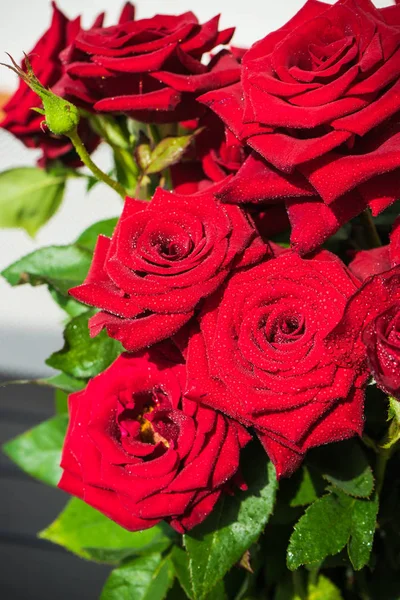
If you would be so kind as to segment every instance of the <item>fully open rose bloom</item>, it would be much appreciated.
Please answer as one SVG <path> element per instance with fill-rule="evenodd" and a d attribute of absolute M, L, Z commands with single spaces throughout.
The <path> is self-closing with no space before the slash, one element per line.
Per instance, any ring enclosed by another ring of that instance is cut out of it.
<path fill-rule="evenodd" d="M 230 491 L 228 484 L 238 472 L 240 450 L 251 438 L 242 426 L 214 410 L 202 407 L 191 401 L 182 399 L 182 386 L 185 380 L 185 367 L 170 360 L 171 347 L 166 345 L 160 349 L 153 349 L 151 354 L 122 355 L 105 372 L 93 379 L 85 390 L 71 395 L 69 399 L 70 422 L 65 442 L 61 465 L 64 470 L 59 487 L 81 498 L 127 529 L 138 530 L 149 528 L 165 518 L 177 531 L 182 533 L 200 523 L 211 511 L 224 488 Z"/>
<path fill-rule="evenodd" d="M 325 251 L 306 261 L 289 250 L 276 258 L 232 276 L 226 285 L 205 303 L 200 319 L 200 330 L 192 334 L 189 343 L 187 361 L 188 378 L 187 396 L 221 411 L 244 423 L 255 427 L 266 450 L 275 464 L 278 476 L 287 476 L 297 468 L 309 448 L 360 434 L 363 427 L 363 387 L 366 379 L 365 366 L 337 366 L 335 358 L 325 344 L 326 337 L 342 318 L 347 301 L 356 291 L 359 285 L 338 258 Z"/>
<path fill-rule="evenodd" d="M 64 136 L 57 137 L 51 134 L 43 125 L 44 117 L 33 111 L 32 107 L 41 107 L 41 99 L 28 86 L 25 82 L 21 80 L 17 91 L 3 108 L 6 116 L 1 122 L 0 126 L 14 135 L 29 148 L 40 148 L 43 152 L 39 163 L 44 165 L 53 160 L 58 159 L 67 164 L 72 165 L 79 164 L 79 159 L 69 139 Z M 79 18 L 69 21 L 53 2 L 53 14 L 50 27 L 40 39 L 29 54 L 29 58 L 36 75 L 44 87 L 53 88 L 62 76 L 63 70 L 59 54 L 73 41 L 80 30 L 80 22 Z M 79 132 L 88 150 L 93 151 L 99 142 L 99 138 L 90 128 L 86 122 L 82 120 L 79 127 Z"/>
<path fill-rule="evenodd" d="M 245 141 L 253 152 L 237 175 L 220 194 L 225 202 L 275 202 L 279 198 L 285 200 L 292 226 L 292 244 L 299 252 L 306 253 L 317 247 L 341 226 L 370 205 L 375 216 L 400 196 L 400 5 L 377 9 L 370 0 L 339 0 L 334 6 L 314 0 L 309 0 L 291 21 L 252 46 L 244 56 L 241 83 L 202 96 L 202 101 L 213 109 L 240 140 Z"/>
<path fill-rule="evenodd" d="M 226 50 L 219 51 L 206 66 L 201 62 L 202 56 L 222 44 L 226 44 L 231 39 L 234 29 L 219 31 L 217 16 L 201 26 L 193 13 L 189 12 L 179 15 L 157 15 L 151 18 L 135 20 L 134 7 L 128 2 L 124 8 L 118 25 L 103 27 L 101 23 L 87 31 L 81 31 L 71 46 L 63 55 L 66 75 L 57 89 L 60 94 L 96 111 L 117 112 L 127 112 L 140 121 L 149 122 L 173 122 L 198 116 L 205 110 L 195 100 L 199 94 L 239 81 L 240 67 L 236 58 Z"/>
<path fill-rule="evenodd" d="M 102 309 L 90 322 L 92 336 L 105 327 L 110 336 L 120 340 L 127 350 L 134 351 L 155 343 L 172 335 L 193 316 L 195 308 L 202 299 L 214 292 L 234 268 L 243 267 L 258 261 L 266 254 L 267 248 L 243 211 L 237 207 L 221 205 L 215 198 L 211 189 L 193 196 L 180 195 L 159 189 L 150 203 L 127 198 L 123 211 L 112 239 L 100 235 L 96 248 L 91 269 L 84 283 L 70 291 L 71 295 L 80 301 Z"/>
<path fill-rule="evenodd" d="M 390 247 L 385 247 L 387 257 L 381 257 L 373 264 L 370 257 L 366 257 L 366 251 L 356 264 L 357 270 L 365 281 L 363 285 L 348 303 L 343 319 L 330 336 L 339 364 L 351 364 L 357 367 L 365 360 L 365 350 L 372 374 L 378 386 L 386 392 L 400 400 L 400 221 L 398 218 L 392 233 Z M 365 278 L 367 264 L 372 276 Z"/>

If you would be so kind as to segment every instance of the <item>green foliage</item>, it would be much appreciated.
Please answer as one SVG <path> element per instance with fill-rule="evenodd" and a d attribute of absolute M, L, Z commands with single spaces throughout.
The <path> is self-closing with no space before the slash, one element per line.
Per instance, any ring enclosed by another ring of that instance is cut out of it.
<path fill-rule="evenodd" d="M 67 393 L 71 393 L 82 390 L 86 385 L 86 381 L 79 379 L 73 377 L 65 373 L 61 373 L 54 376 L 52 376 L 46 379 L 40 379 L 33 382 L 42 385 L 52 387 L 63 391 Z"/>
<path fill-rule="evenodd" d="M 48 285 L 49 292 L 53 300 L 57 303 L 60 308 L 66 312 L 69 317 L 74 317 L 79 315 L 87 311 L 87 306 L 77 301 L 71 297 L 60 293 L 55 289 Z"/>
<path fill-rule="evenodd" d="M 351 522 L 351 517 L 347 507 L 347 501 L 343 502 L 343 498 L 333 494 L 329 494 L 315 502 L 309 507 L 296 525 L 290 540 L 287 557 L 288 567 L 293 570 L 304 564 L 309 564 L 321 561 L 327 556 L 336 554 L 343 548 L 349 539 Z"/>
<path fill-rule="evenodd" d="M 385 450 L 389 451 L 393 451 L 395 446 L 397 445 L 400 440 L 400 402 L 395 398 L 389 397 L 388 421 L 390 422 L 389 428 L 383 441 L 381 447 Z"/>
<path fill-rule="evenodd" d="M 189 559 L 188 555 L 184 550 L 177 546 L 174 546 L 170 554 L 170 557 L 174 567 L 175 572 L 180 584 L 186 595 L 190 600 L 195 600 L 196 596 L 194 591 L 189 568 Z M 215 586 L 204 596 L 205 600 L 225 600 L 226 597 L 225 592 L 225 588 L 223 580 L 219 580 Z"/>
<path fill-rule="evenodd" d="M 132 151 L 115 147 L 113 152 L 116 176 L 118 181 L 125 189 L 128 195 L 133 196 L 136 194 L 137 185 L 138 183 L 139 169 L 133 156 Z"/>
<path fill-rule="evenodd" d="M 301 587 L 301 594 L 296 591 L 293 582 L 290 578 L 287 578 L 278 585 L 274 599 L 275 600 L 343 600 L 343 598 L 340 591 L 329 579 L 322 575 L 320 575 L 315 583 L 310 582 L 307 587 L 307 592 L 303 581 Z"/>
<path fill-rule="evenodd" d="M 172 532 L 162 525 L 138 532 L 130 532 L 121 527 L 93 508 L 74 497 L 54 522 L 39 534 L 41 538 L 62 546 L 68 550 L 84 558 L 101 562 L 116 563 L 130 556 L 145 554 L 151 552 L 162 552 L 170 546 L 173 539 Z"/>
<path fill-rule="evenodd" d="M 67 414 L 68 416 L 68 394 L 63 391 L 59 389 L 55 389 L 55 410 L 57 415 Z"/>
<path fill-rule="evenodd" d="M 70 288 L 80 284 L 85 278 L 91 263 L 91 253 L 84 249 L 76 246 L 49 246 L 37 250 L 20 259 L 5 269 L 1 274 L 12 286 L 29 283 L 34 286 L 43 284 L 47 284 L 66 297 Z"/>
<path fill-rule="evenodd" d="M 61 475 L 60 461 L 62 448 L 68 422 L 68 416 L 64 414 L 54 417 L 25 432 L 19 436 L 12 440 L 7 442 L 3 447 L 4 451 L 12 461 L 16 463 L 23 471 L 49 485 L 53 486 L 57 485 Z"/>
<path fill-rule="evenodd" d="M 75 245 L 80 247 L 93 253 L 99 235 L 103 235 L 109 237 L 111 237 L 117 223 L 118 219 L 117 217 L 98 221 L 83 231 L 79 236 L 75 242 Z"/>
<path fill-rule="evenodd" d="M 238 492 L 233 496 L 224 495 L 217 504 L 210 516 L 201 524 L 184 536 L 184 543 L 189 556 L 189 567 L 193 591 L 193 598 L 200 600 L 204 598 L 233 565 L 239 561 L 246 550 L 257 540 L 269 518 L 273 508 L 277 484 L 274 467 L 260 450 L 254 456 L 252 452 L 244 452 L 244 476 L 249 488 L 247 492 Z"/>
<path fill-rule="evenodd" d="M 348 552 L 355 569 L 359 570 L 368 562 L 375 530 L 378 502 L 375 497 L 371 500 L 358 499 L 347 495 L 339 490 L 335 490 L 314 502 L 306 511 L 295 526 L 291 537 L 287 554 L 287 565 L 292 571 L 301 565 L 321 562 L 328 556 L 338 554 L 349 541 Z"/>
<path fill-rule="evenodd" d="M 317 584 L 309 584 L 308 591 L 308 600 L 342 600 L 342 596 L 340 591 L 329 579 L 322 575 L 318 579 Z"/>
<path fill-rule="evenodd" d="M 150 143 L 148 143 L 147 137 L 144 141 L 143 136 L 136 148 L 135 153 L 136 159 L 138 164 L 144 173 L 151 162 L 151 155 L 152 155 Z"/>
<path fill-rule="evenodd" d="M 8 170 L 0 173 L 0 227 L 7 228 L 23 228 L 32 238 L 37 232 L 57 211 L 62 201 L 65 188 L 66 175 L 57 175 L 49 173 L 42 169 L 34 167 L 22 167 Z"/>
<path fill-rule="evenodd" d="M 38 249 L 15 262 L 0 273 L 13 286 L 23 284 L 38 285 L 47 284 L 53 298 L 66 313 L 73 317 L 83 314 L 87 310 L 85 306 L 68 296 L 69 289 L 82 283 L 86 276 L 91 263 L 93 251 L 99 235 L 111 236 L 118 218 L 112 218 L 95 223 L 82 232 L 74 244 L 63 246 L 51 246 Z"/>
<path fill-rule="evenodd" d="M 7 65 L 3 65 L 14 71 L 40 98 L 43 104 L 43 109 L 34 107 L 33 110 L 46 117 L 46 124 L 51 132 L 56 135 L 66 135 L 76 130 L 80 120 L 80 114 L 77 107 L 63 98 L 59 97 L 50 90 L 43 86 L 36 76 L 32 68 L 29 58 L 25 54 L 24 63 L 25 71 L 17 64 L 11 56 L 9 56 L 13 66 Z"/>
<path fill-rule="evenodd" d="M 370 497 L 374 489 L 374 480 L 371 468 L 365 454 L 356 440 L 350 440 L 343 442 L 319 448 L 312 457 L 312 464 L 319 469 L 324 479 L 335 487 L 347 494 L 355 497 L 364 498 Z"/>
<path fill-rule="evenodd" d="M 171 560 L 174 566 L 175 572 L 179 580 L 180 584 L 185 592 L 186 596 L 191 600 L 195 598 L 189 568 L 189 557 L 187 553 L 182 549 L 177 546 L 174 546 L 171 552 Z"/>
<path fill-rule="evenodd" d="M 352 508 L 352 520 L 350 538 L 348 545 L 348 554 L 354 569 L 357 571 L 361 569 L 368 563 L 372 547 L 375 531 L 379 503 L 376 495 L 369 501 L 356 500 Z"/>
<path fill-rule="evenodd" d="M 100 600 L 163 600 L 166 596 L 174 580 L 174 572 L 172 564 L 169 557 L 164 557 L 158 553 L 154 553 L 146 556 L 135 559 L 126 563 L 113 571 L 107 581 L 101 595 Z"/>
<path fill-rule="evenodd" d="M 78 379 L 91 378 L 105 370 L 117 357 L 123 350 L 121 344 L 117 341 L 108 337 L 104 331 L 92 339 L 89 334 L 88 321 L 95 311 L 89 310 L 84 313 L 72 319 L 66 326 L 64 333 L 65 344 L 62 350 L 54 353 L 47 359 L 46 363 L 50 366 Z"/>
<path fill-rule="evenodd" d="M 294 479 L 299 481 L 298 487 L 295 494 L 290 501 L 290 506 L 293 507 L 304 506 L 310 504 L 315 501 L 318 497 L 321 486 L 321 481 L 319 476 L 313 469 L 306 466 L 303 466 L 300 471 L 293 476 Z"/>
<path fill-rule="evenodd" d="M 159 142 L 150 155 L 142 148 L 140 155 L 140 159 L 145 166 L 144 171 L 147 175 L 158 173 L 178 162 L 191 144 L 194 138 L 194 134 L 175 137 L 166 137 Z"/>

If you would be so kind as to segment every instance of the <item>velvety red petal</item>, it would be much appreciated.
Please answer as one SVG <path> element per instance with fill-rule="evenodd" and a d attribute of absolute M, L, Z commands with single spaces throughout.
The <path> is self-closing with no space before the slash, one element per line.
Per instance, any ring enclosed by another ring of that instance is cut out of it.
<path fill-rule="evenodd" d="M 177 107 L 180 100 L 180 93 L 169 88 L 163 88 L 163 89 L 143 94 L 136 94 L 106 98 L 95 103 L 94 108 L 95 110 L 108 112 L 148 110 L 170 111 Z"/>

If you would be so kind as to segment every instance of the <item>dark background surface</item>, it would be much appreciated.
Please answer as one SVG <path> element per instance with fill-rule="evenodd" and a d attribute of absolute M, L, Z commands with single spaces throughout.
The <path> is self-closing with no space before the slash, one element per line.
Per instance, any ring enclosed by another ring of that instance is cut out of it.
<path fill-rule="evenodd" d="M 60 547 L 36 537 L 36 533 L 51 523 L 66 504 L 68 496 L 59 490 L 51 488 L 26 475 L 1 452 L 0 457 L 0 599 L 8 600 L 98 600 L 100 592 L 110 570 L 107 566 L 94 564 L 79 558 L 65 551 Z M 0 387 L 0 440 L 1 444 L 35 425 L 54 414 L 54 393 L 51 389 L 33 385 L 10 385 L 5 387 Z M 0 377 L 0 383 L 17 378 L 3 373 Z"/>

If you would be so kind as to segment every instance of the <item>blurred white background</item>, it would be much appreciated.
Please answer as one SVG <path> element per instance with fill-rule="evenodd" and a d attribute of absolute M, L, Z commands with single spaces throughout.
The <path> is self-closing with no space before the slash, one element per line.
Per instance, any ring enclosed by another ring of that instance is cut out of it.
<path fill-rule="evenodd" d="M 62 312 L 52 301 L 44 287 L 33 288 L 26 286 L 12 288 L 4 281 L 0 279 L 0 372 L 8 372 L 38 375 L 48 372 L 43 361 L 51 352 L 62 347 Z M 222 27 L 237 26 L 233 44 L 246 47 L 286 22 L 303 4 L 304 0 L 204 0 L 136 0 L 137 18 L 149 17 L 157 13 L 176 14 L 192 9 L 202 22 L 221 12 Z M 97 220 L 117 215 L 121 207 L 119 197 L 101 184 L 87 196 L 82 181 L 69 181 L 67 194 L 60 211 L 39 233 L 34 241 L 26 233 L 16 230 L 0 230 L 0 270 L 15 260 L 43 245 L 69 243 L 86 227 Z M 3 9 L 0 27 L 0 61 L 6 60 L 5 51 L 19 59 L 24 51 L 28 52 L 48 26 L 51 14 L 50 0 L 15 0 L 8 2 L 1 0 Z M 83 12 L 83 24 L 88 26 L 99 12 L 106 10 L 110 25 L 116 19 L 123 1 L 99 0 L 59 0 L 58 5 L 70 18 Z M 34 164 L 37 156 L 1 129 L 0 134 L 0 171 L 11 167 Z M 11 71 L 0 66 L 0 92 L 12 92 L 16 86 L 16 78 Z M 374 0 L 378 7 L 392 4 L 392 0 Z"/>

